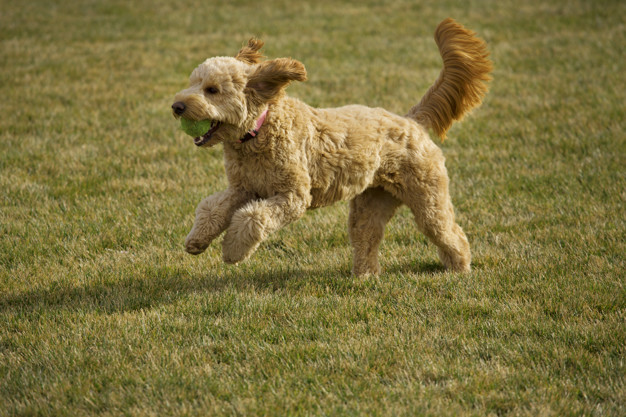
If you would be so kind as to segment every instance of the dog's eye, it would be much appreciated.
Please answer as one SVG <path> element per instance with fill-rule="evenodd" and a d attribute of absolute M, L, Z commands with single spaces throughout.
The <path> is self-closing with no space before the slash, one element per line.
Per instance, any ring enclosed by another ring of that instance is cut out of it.
<path fill-rule="evenodd" d="M 204 90 L 206 94 L 216 94 L 220 91 L 215 87 L 211 86 L 212 87 L 208 87 Z"/>

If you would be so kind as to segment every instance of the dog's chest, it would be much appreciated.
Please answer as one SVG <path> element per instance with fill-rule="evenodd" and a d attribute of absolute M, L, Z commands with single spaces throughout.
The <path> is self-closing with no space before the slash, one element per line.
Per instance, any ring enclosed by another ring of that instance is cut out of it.
<path fill-rule="evenodd" d="M 225 166 L 229 181 L 248 191 L 252 192 L 263 198 L 267 198 L 275 194 L 277 189 L 277 185 L 285 181 L 285 175 L 275 165 L 270 159 L 260 155 L 246 156 L 248 157 L 240 156 L 227 160 Z"/>

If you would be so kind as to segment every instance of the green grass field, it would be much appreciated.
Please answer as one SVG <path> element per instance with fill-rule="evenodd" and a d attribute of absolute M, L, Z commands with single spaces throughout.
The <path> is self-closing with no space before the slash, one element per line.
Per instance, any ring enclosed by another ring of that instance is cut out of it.
<path fill-rule="evenodd" d="M 248 416 L 371 415 L 488 416 L 626 416 L 626 137 L 626 2 L 619 0 L 356 1 L 319 0 L 314 2 L 264 1 L 0 1 L 0 415 Z M 289 87 L 289 93 L 322 108 L 358 102 L 404 114 L 436 78 L 442 65 L 432 35 L 437 24 L 449 15 L 480 34 L 489 44 L 496 71 L 485 104 L 452 130 L 443 144 L 458 219 L 468 235 L 473 249 L 473 273 L 462 275 L 442 271 L 435 250 L 415 228 L 408 209 L 401 209 L 388 226 L 381 252 L 382 275 L 368 278 L 352 278 L 346 203 L 314 211 L 270 238 L 249 261 L 237 266 L 223 265 L 219 240 L 198 258 L 186 254 L 182 246 L 199 200 L 226 187 L 221 148 L 199 149 L 180 130 L 169 109 L 174 93 L 185 87 L 190 71 L 208 56 L 233 55 L 250 36 L 263 37 L 267 57 L 291 56 L 306 64 L 310 81 Z"/>

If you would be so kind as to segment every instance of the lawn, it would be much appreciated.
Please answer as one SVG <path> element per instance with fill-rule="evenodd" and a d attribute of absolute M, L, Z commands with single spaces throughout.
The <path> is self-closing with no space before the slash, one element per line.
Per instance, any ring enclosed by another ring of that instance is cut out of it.
<path fill-rule="evenodd" d="M 626 416 L 626 56 L 626 2 L 617 0 L 352 1 L 168 1 L 0 1 L 0 415 L 254 416 L 365 415 L 485 416 Z M 288 93 L 321 108 L 360 102 L 405 114 L 440 73 L 441 61 L 432 34 L 439 21 L 452 16 L 487 40 L 495 68 L 489 93 L 482 107 L 451 129 L 441 147 L 446 157 L 457 218 L 469 237 L 473 252 L 473 272 L 464 275 L 443 271 L 433 246 L 418 232 L 406 207 L 389 223 L 381 250 L 382 275 L 358 279 L 351 275 L 351 250 L 347 236 L 347 203 L 316 210 L 271 237 L 250 260 L 235 266 L 222 264 L 219 238 L 198 258 L 185 253 L 182 246 L 200 199 L 226 187 L 221 148 L 199 149 L 180 130 L 170 111 L 173 95 L 186 86 L 188 74 L 208 56 L 233 55 L 252 35 L 265 39 L 267 57 L 291 56 L 307 65 L 309 81 L 289 87 Z"/>

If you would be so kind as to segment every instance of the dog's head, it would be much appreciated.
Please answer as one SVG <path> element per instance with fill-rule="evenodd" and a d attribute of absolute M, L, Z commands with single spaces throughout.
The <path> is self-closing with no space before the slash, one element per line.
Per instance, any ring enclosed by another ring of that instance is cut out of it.
<path fill-rule="evenodd" d="M 195 138 L 194 143 L 198 146 L 211 146 L 224 141 L 237 141 L 253 128 L 256 120 L 267 107 L 281 96 L 284 89 L 291 81 L 306 81 L 306 71 L 303 64 L 290 58 L 281 58 L 265 61 L 259 51 L 263 44 L 260 40 L 252 39 L 238 53 L 235 57 L 218 57 L 207 59 L 192 72 L 189 79 L 189 87 L 176 94 L 172 107 L 174 116 L 198 121 L 203 120 L 212 120 L 211 128 L 204 136 Z"/>

